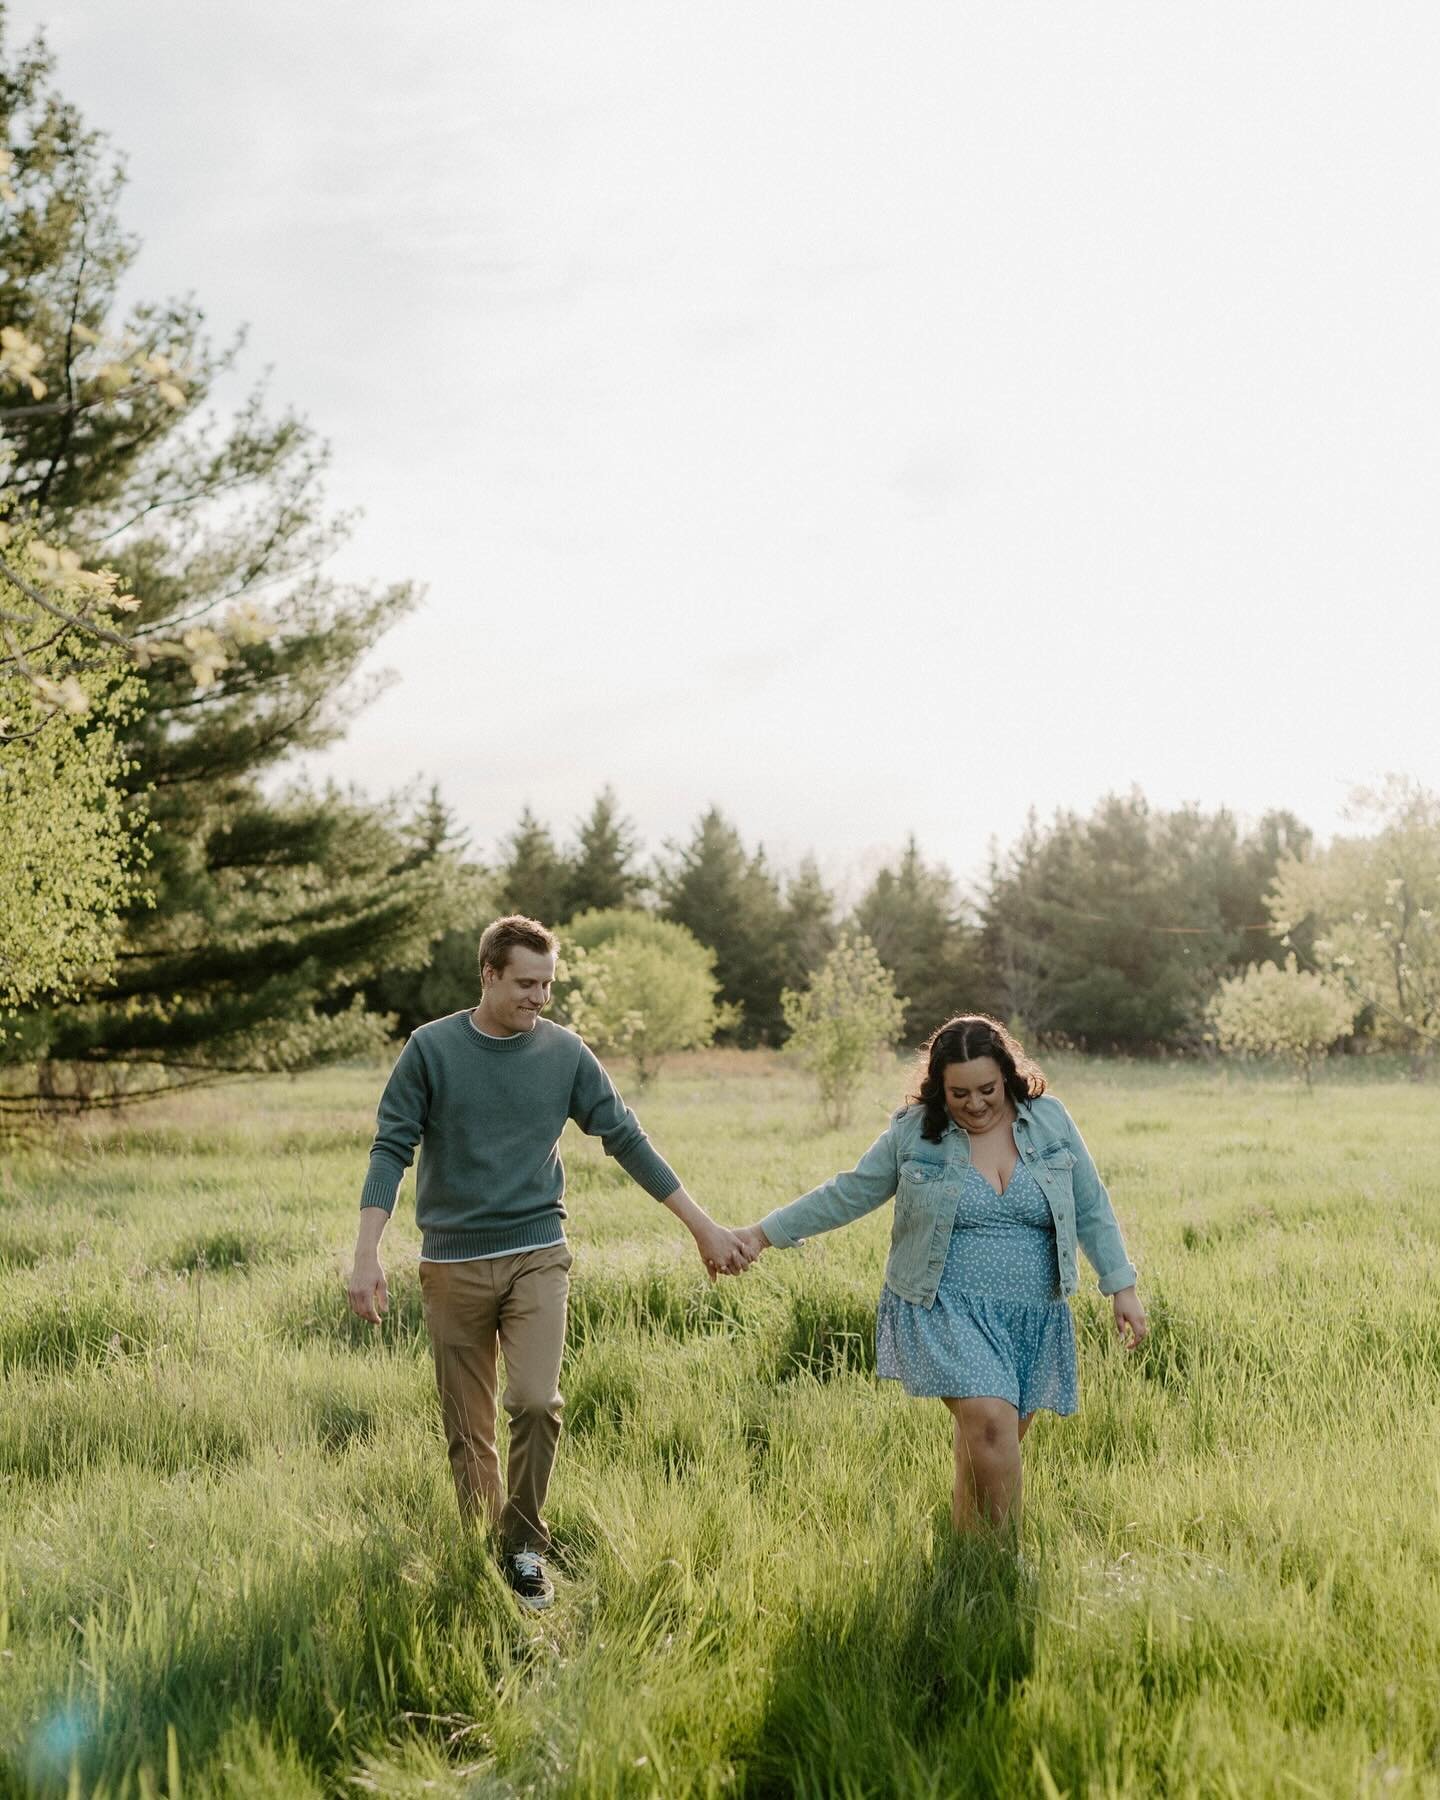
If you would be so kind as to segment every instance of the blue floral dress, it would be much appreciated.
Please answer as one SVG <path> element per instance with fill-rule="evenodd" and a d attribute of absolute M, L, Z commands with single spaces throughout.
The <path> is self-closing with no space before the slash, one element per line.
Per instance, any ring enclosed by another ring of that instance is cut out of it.
<path fill-rule="evenodd" d="M 1041 1407 L 1066 1416 L 1078 1410 L 1077 1358 L 1072 1314 L 1060 1288 L 1054 1226 L 1047 1199 L 1022 1158 L 1002 1195 L 971 1165 L 966 1169 L 946 1259 L 935 1301 L 930 1308 L 903 1300 L 887 1286 L 882 1290 L 877 1321 L 877 1366 L 880 1377 L 899 1380 L 910 1395 L 948 1398 L 997 1397 L 1009 1401 L 1023 1417 Z"/>

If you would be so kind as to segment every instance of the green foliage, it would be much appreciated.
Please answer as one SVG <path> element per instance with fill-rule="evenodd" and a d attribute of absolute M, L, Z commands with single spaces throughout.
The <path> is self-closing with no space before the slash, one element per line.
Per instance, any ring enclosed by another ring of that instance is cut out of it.
<path fill-rule="evenodd" d="M 785 972 L 784 917 L 778 880 L 769 868 L 762 848 L 748 855 L 737 830 L 715 806 L 701 816 L 687 845 L 669 845 L 670 860 L 660 868 L 657 883 L 663 916 L 684 926 L 713 950 L 722 997 L 738 1013 L 735 1034 L 743 1044 L 778 1043 L 784 1031 L 779 999 Z"/>
<path fill-rule="evenodd" d="M 817 971 L 839 940 L 835 897 L 826 887 L 813 857 L 805 857 L 794 874 L 785 884 L 783 909 L 780 922 L 782 965 L 788 980 L 796 981 Z"/>
<path fill-rule="evenodd" d="M 403 861 L 403 873 L 426 868 L 444 884 L 446 913 L 457 922 L 434 940 L 419 967 L 385 967 L 364 986 L 365 1004 L 372 1012 L 393 1016 L 395 1036 L 404 1038 L 425 1022 L 474 1005 L 479 997 L 478 940 L 485 923 L 500 912 L 494 901 L 493 876 L 467 857 L 467 838 L 434 784 L 417 814 L 404 830 L 410 847 Z"/>
<path fill-rule="evenodd" d="M 1353 1026 L 1356 1004 L 1340 983 L 1331 978 L 1300 971 L 1292 955 L 1282 967 L 1271 963 L 1250 966 L 1242 975 L 1222 981 L 1206 1012 L 1221 1052 L 1255 1056 L 1276 1056 L 1294 1062 L 1304 1073 L 1307 1085 L 1311 1084 L 1313 1063 Z"/>
<path fill-rule="evenodd" d="M 410 848 L 404 823 L 331 790 L 293 789 L 250 809 L 226 808 L 198 839 L 161 839 L 153 865 L 168 896 L 183 886 L 185 910 L 131 920 L 123 957 L 111 975 L 70 1002 L 15 1012 L 6 1059 L 15 1065 L 0 1106 L 9 1112 L 119 1103 L 179 1085 L 193 1085 L 225 1076 L 297 1069 L 381 1050 L 388 1041 L 385 1018 L 367 1010 L 359 991 L 379 961 L 416 962 L 452 898 L 446 866 L 407 866 Z"/>
<path fill-rule="evenodd" d="M 127 768 L 120 738 L 138 684 L 125 667 L 103 658 L 94 666 L 85 646 L 54 626 L 22 593 L 6 597 L 4 632 L 28 635 L 27 676 L 11 675 L 0 684 L 0 914 L 0 1006 L 12 1007 L 76 990 L 82 982 L 109 975 L 116 960 L 121 912 L 135 899 L 144 847 L 141 820 L 120 789 Z M 35 682 L 61 678 L 76 689 L 78 705 L 50 707 Z M 28 574 L 25 548 L 19 543 L 10 550 L 11 564 Z"/>
<path fill-rule="evenodd" d="M 581 913 L 625 907 L 636 904 L 645 882 L 636 865 L 640 841 L 632 823 L 623 817 L 612 789 L 607 786 L 597 795 L 589 814 L 577 825 L 574 848 L 567 860 L 565 918 Z"/>
<path fill-rule="evenodd" d="M 405 1200 L 386 1242 L 396 1305 L 380 1333 L 349 1325 L 335 1267 L 348 1250 L 380 1071 L 342 1070 L 198 1096 L 9 1157 L 0 1191 L 0 1487 L 0 1793 L 308 1800 L 343 1794 L 719 1800 L 721 1795 L 1023 1800 L 1054 1790 L 1077 1796 L 1294 1796 L 1433 1796 L 1440 1725 L 1440 1586 L 1433 1473 L 1440 1462 L 1440 1231 L 1428 1178 L 1434 1093 L 1352 1061 L 1316 1071 L 1332 1105 L 1307 1106 L 1259 1066 L 1093 1066 L 1061 1055 L 1046 1065 L 1088 1136 L 1138 1254 L 1154 1336 L 1127 1358 L 1092 1287 L 1076 1301 L 1083 1403 L 1075 1419 L 1038 1418 L 1025 1440 L 1025 1569 L 948 1538 L 951 1423 L 938 1401 L 911 1401 L 870 1372 L 888 1209 L 712 1288 L 675 1222 L 578 1134 L 566 1143 L 575 1261 L 564 1431 L 547 1515 L 556 1536 L 557 1606 L 539 1622 L 517 1613 L 484 1546 L 459 1533 L 415 1278 L 416 1235 Z M 674 1070 L 646 1103 L 645 1124 L 696 1194 L 776 1204 L 853 1161 L 904 1088 L 897 1064 L 869 1075 L 850 1130 L 815 1137 L 811 1078 L 782 1059 L 728 1055 Z"/>
<path fill-rule="evenodd" d="M 870 941 L 906 999 L 903 1034 L 907 1041 L 918 1041 L 954 1012 L 974 1009 L 983 1002 L 975 927 L 966 919 L 949 870 L 926 863 L 912 834 L 896 867 L 882 867 L 855 910 L 855 925 Z"/>
<path fill-rule="evenodd" d="M 856 1091 L 863 1076 L 898 1039 L 904 1024 L 905 1001 L 896 994 L 892 979 L 869 939 L 844 933 L 803 993 L 787 989 L 782 995 L 782 1008 L 790 1035 L 785 1048 L 815 1073 L 823 1110 L 831 1125 L 847 1125 Z"/>
<path fill-rule="evenodd" d="M 1378 791 L 1360 790 L 1353 799 L 1353 817 L 1374 827 L 1371 835 L 1341 838 L 1307 860 L 1286 857 L 1277 868 L 1270 904 L 1276 930 L 1288 941 L 1309 939 L 1313 961 L 1344 983 L 1355 1003 L 1368 1009 L 1368 1027 L 1376 1041 L 1426 1056 L 1440 1043 L 1440 796 L 1394 775 Z"/>
<path fill-rule="evenodd" d="M 558 991 L 558 1001 L 572 1025 L 599 1055 L 624 1054 L 631 1058 L 638 1086 L 648 1087 L 666 1054 L 710 1045 L 725 1014 L 718 1006 L 713 954 L 681 926 L 629 910 L 613 909 L 582 913 L 563 933 L 564 981 Z"/>
<path fill-rule="evenodd" d="M 381 633 L 415 603 L 406 584 L 378 591 L 337 582 L 323 571 L 349 524 L 328 514 L 322 484 L 327 452 L 294 414 L 271 418 L 258 391 L 224 424 L 203 409 L 237 352 L 211 346 L 193 300 L 119 306 L 138 248 L 118 223 L 119 171 L 105 144 L 54 91 L 48 57 L 38 49 L 0 63 L 0 95 L 19 202 L 0 215 L 0 253 L 19 326 L 41 353 L 34 374 L 45 390 L 7 410 L 8 484 L 48 540 L 110 567 L 140 603 L 127 628 L 140 648 L 191 639 L 205 680 L 185 658 L 153 661 L 117 735 L 127 805 L 144 797 L 153 826 L 148 906 L 130 905 L 116 946 L 117 966 L 83 971 L 73 998 L 23 1008 L 3 1048 L 10 1106 L 108 1100 L 257 1069 L 299 1069 L 376 1044 L 384 1026 L 356 994 L 382 968 L 421 960 L 427 943 L 454 920 L 452 870 L 413 866 L 404 812 L 336 793 L 313 794 L 261 784 L 291 754 L 333 741 L 359 698 L 350 679 Z M 58 407 L 52 396 L 72 393 L 95 341 L 127 340 L 134 353 L 105 404 Z M 263 614 L 269 625 L 221 652 L 215 627 L 237 607 Z M 131 378 L 159 357 L 184 386 L 185 411 L 162 391 L 170 382 Z"/>
<path fill-rule="evenodd" d="M 500 914 L 519 913 L 552 928 L 569 913 L 570 872 L 549 830 L 526 805 L 515 828 L 503 848 L 504 854 L 496 873 L 496 899 Z"/>
<path fill-rule="evenodd" d="M 1280 858 L 1305 853 L 1310 834 L 1287 813 L 1269 814 L 1246 835 L 1227 812 L 1206 815 L 1191 807 L 1160 813 L 1134 793 L 1105 798 L 1086 819 L 1062 812 L 1045 828 L 1032 817 L 1018 842 L 991 866 L 983 908 L 984 953 L 1005 1017 L 1023 1017 L 1031 1030 L 1091 1047 L 1143 1052 L 1160 1045 L 1199 1042 L 1206 1004 L 1218 980 L 1254 962 L 1284 954 L 1270 937 L 1264 896 Z"/>

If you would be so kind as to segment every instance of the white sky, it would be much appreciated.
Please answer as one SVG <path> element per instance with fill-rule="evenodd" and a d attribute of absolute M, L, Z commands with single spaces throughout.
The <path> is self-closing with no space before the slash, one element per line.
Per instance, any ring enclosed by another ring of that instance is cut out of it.
<path fill-rule="evenodd" d="M 527 802 L 564 829 L 608 779 L 654 849 L 714 800 L 783 863 L 810 849 L 850 881 L 909 830 L 964 877 L 1024 819 L 1138 783 L 1154 803 L 1292 809 L 1325 834 L 1338 826 L 1347 788 L 1394 768 L 1440 786 L 1437 486 L 1439 482 L 1440 12 L 1431 4 L 974 4 L 972 0 L 727 0 L 721 5 L 582 0 L 330 0 L 26 0 L 11 7 L 11 44 L 46 24 L 65 91 L 130 157 L 126 222 L 144 241 L 137 288 L 198 293 L 219 335 L 248 320 L 250 361 L 335 444 L 334 501 L 366 509 L 345 571 L 427 583 L 424 611 L 385 639 L 375 660 L 401 679 L 319 766 L 376 791 L 435 777 L 485 852 Z"/>

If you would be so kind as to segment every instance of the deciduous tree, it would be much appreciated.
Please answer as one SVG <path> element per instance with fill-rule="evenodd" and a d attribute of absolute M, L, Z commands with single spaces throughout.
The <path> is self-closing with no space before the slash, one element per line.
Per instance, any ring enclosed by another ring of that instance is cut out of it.
<path fill-rule="evenodd" d="M 1433 1055 L 1440 1038 L 1440 797 L 1412 780 L 1392 775 L 1379 789 L 1358 789 L 1352 801 L 1351 816 L 1370 832 L 1338 838 L 1311 858 L 1284 857 L 1276 873 L 1270 904 L 1277 932 L 1294 942 L 1308 935 L 1315 965 L 1342 981 L 1358 1005 L 1365 1008 L 1367 1028 L 1377 1041 L 1407 1051 L 1419 1061 Z"/>
<path fill-rule="evenodd" d="M 1252 1056 L 1275 1056 L 1291 1062 L 1303 1072 L 1307 1087 L 1311 1086 L 1314 1063 L 1352 1027 L 1357 1006 L 1342 984 L 1331 977 L 1300 971 L 1292 954 L 1281 967 L 1273 963 L 1253 964 L 1242 974 L 1222 981 L 1206 1012 L 1221 1052 Z"/>
<path fill-rule="evenodd" d="M 611 909 L 580 914 L 561 934 L 565 976 L 559 997 L 571 1024 L 599 1054 L 629 1055 L 640 1087 L 650 1085 L 665 1055 L 710 1044 L 725 1015 L 719 1004 L 713 954 L 682 926 L 629 909 Z"/>
<path fill-rule="evenodd" d="M 844 933 L 804 991 L 786 989 L 782 996 L 783 1015 L 790 1032 L 785 1051 L 798 1057 L 816 1076 L 822 1109 L 832 1126 L 847 1124 L 855 1091 L 866 1070 L 874 1066 L 878 1055 L 897 1041 L 904 1024 L 905 1006 L 874 946 L 863 936 Z"/>

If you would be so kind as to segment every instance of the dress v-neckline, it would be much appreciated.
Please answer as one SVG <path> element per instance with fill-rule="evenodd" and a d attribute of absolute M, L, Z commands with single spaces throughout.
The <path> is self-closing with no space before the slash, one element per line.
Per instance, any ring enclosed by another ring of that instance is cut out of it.
<path fill-rule="evenodd" d="M 972 1162 L 970 1166 L 973 1171 L 984 1184 L 994 1198 L 1003 1200 L 1009 1192 L 1020 1169 L 1023 1158 L 1018 1157 L 1010 1172 L 1009 1178 L 1001 1189 L 997 1190 L 979 1167 Z"/>

